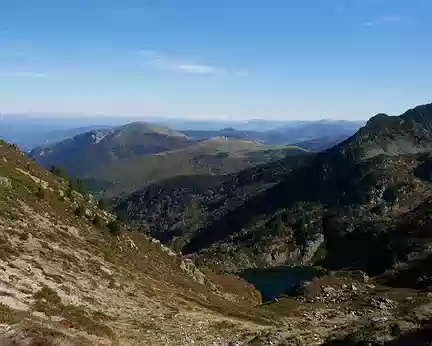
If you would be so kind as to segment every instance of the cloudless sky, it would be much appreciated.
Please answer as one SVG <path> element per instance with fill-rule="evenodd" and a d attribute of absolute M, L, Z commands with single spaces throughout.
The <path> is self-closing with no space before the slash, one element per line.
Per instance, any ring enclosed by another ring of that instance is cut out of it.
<path fill-rule="evenodd" d="M 432 98 L 432 0 L 146 0 L 0 0 L 0 112 L 36 112 L 122 115 L 127 116 L 158 116 L 243 119 L 248 118 L 305 119 L 329 118 L 365 119 L 379 112 L 398 114 L 415 105 L 430 102 Z"/>

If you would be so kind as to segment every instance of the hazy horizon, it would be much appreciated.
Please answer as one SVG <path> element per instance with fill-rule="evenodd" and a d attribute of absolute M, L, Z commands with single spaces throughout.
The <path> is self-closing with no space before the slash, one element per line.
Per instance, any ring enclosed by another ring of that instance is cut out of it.
<path fill-rule="evenodd" d="M 345 121 L 350 122 L 366 122 L 370 117 L 363 119 L 353 119 L 343 118 L 339 119 L 331 118 L 322 118 L 308 119 L 294 118 L 290 119 L 284 118 L 240 118 L 232 119 L 224 117 L 204 118 L 194 117 L 166 116 L 141 116 L 119 115 L 93 114 L 81 114 L 59 113 L 37 113 L 33 112 L 21 113 L 9 113 L 0 111 L 0 122 L 6 118 L 10 119 L 14 118 L 18 119 L 41 119 L 61 121 L 64 120 L 102 120 L 102 124 L 104 119 L 109 120 L 118 120 L 123 122 L 121 123 L 140 122 L 155 122 L 164 120 L 168 120 L 190 122 L 208 122 L 210 123 L 227 122 L 237 123 L 258 122 L 313 122 L 328 121 L 341 122 Z"/>
<path fill-rule="evenodd" d="M 365 120 L 378 113 L 397 115 L 419 104 L 431 102 L 432 93 L 430 60 L 432 49 L 426 43 L 432 33 L 432 24 L 429 19 L 432 3 L 425 0 L 406 1 L 400 0 L 354 0 L 319 2 L 314 0 L 294 1 L 224 0 L 204 2 L 197 0 L 149 2 L 108 0 L 101 2 L 74 1 L 68 4 L 53 0 L 27 1 L 0 2 L 0 112 L 5 113 L 45 113 L 89 115 L 100 114 L 106 117 L 178 118 L 236 120 L 257 119 L 280 120 L 317 120 L 322 119 Z"/>

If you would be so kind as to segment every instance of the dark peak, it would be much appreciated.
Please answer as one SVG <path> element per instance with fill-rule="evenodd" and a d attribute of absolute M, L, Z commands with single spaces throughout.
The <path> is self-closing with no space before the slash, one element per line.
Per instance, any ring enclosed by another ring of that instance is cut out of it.
<path fill-rule="evenodd" d="M 383 120 L 388 118 L 389 116 L 388 114 L 384 113 L 379 113 L 369 119 L 368 122 L 378 120 Z"/>
<path fill-rule="evenodd" d="M 432 146 L 432 104 L 426 104 L 410 109 L 398 116 L 391 116 L 381 113 L 376 115 L 369 120 L 366 124 L 352 139 L 358 142 L 359 140 L 365 145 L 368 141 L 368 151 L 370 151 L 372 145 L 379 147 L 379 152 L 394 155 L 408 153 L 417 153 L 431 150 Z"/>
<path fill-rule="evenodd" d="M 381 125 L 387 123 L 389 120 L 390 116 L 384 113 L 380 113 L 370 118 L 367 122 L 365 126 L 367 128 L 372 128 L 376 126 L 377 125 Z"/>
<path fill-rule="evenodd" d="M 408 113 L 415 113 L 422 114 L 426 112 L 427 113 L 432 111 L 432 103 L 427 103 L 429 104 L 419 105 L 405 112 L 405 114 Z"/>
<path fill-rule="evenodd" d="M 410 109 L 404 113 L 401 117 L 405 119 L 409 119 L 418 123 L 424 124 L 428 124 L 431 122 L 432 118 L 432 103 L 431 103 L 423 105 L 417 106 L 414 108 Z"/>
<path fill-rule="evenodd" d="M 407 121 L 412 121 L 421 124 L 429 123 L 432 119 L 432 103 L 428 104 L 420 105 L 408 110 L 399 116 L 390 116 L 384 113 L 380 113 L 370 118 L 366 124 L 366 128 L 375 128 L 377 125 L 379 130 L 383 125 L 391 126 L 395 124 L 402 124 Z"/>

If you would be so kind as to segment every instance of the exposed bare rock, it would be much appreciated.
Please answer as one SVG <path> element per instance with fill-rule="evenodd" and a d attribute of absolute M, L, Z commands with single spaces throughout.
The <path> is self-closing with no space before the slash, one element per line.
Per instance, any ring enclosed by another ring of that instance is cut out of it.
<path fill-rule="evenodd" d="M 309 264 L 311 263 L 314 256 L 318 249 L 324 242 L 324 235 L 320 233 L 319 233 L 314 236 L 314 238 L 307 241 L 304 248 L 303 255 L 301 262 L 303 264 Z"/>
<path fill-rule="evenodd" d="M 0 186 L 4 188 L 12 188 L 12 184 L 10 179 L 6 177 L 0 176 Z"/>
<path fill-rule="evenodd" d="M 199 283 L 200 284 L 204 284 L 205 280 L 205 276 L 195 265 L 192 260 L 188 259 L 186 259 L 181 261 L 180 268 L 182 270 L 191 276 L 193 280 Z"/>

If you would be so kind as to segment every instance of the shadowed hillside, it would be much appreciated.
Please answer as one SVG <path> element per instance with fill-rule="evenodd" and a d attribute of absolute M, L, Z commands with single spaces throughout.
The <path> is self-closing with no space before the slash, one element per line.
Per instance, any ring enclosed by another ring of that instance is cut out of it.
<path fill-rule="evenodd" d="M 424 105 L 408 111 L 399 117 L 392 117 L 380 114 L 374 117 L 353 136 L 336 146 L 321 153 L 306 156 L 301 160 L 287 159 L 254 168 L 223 178 L 200 178 L 195 185 L 194 179 L 183 178 L 154 185 L 118 202 L 116 210 L 136 223 L 147 225 L 155 236 L 185 253 L 193 254 L 200 263 L 213 267 L 235 270 L 251 267 L 284 264 L 298 264 L 319 263 L 336 268 L 351 267 L 378 273 L 392 266 L 396 261 L 405 260 L 414 249 L 398 238 L 393 239 L 391 230 L 398 216 L 418 206 L 432 192 L 428 173 L 429 151 L 431 147 L 431 133 L 432 105 Z M 364 253 L 358 244 L 369 246 L 370 252 Z M 283 167 L 274 176 L 272 168 Z"/>
<path fill-rule="evenodd" d="M 277 243 L 266 249 L 257 250 L 253 244 L 262 244 L 263 239 L 269 237 L 270 242 L 274 242 L 275 238 L 268 235 L 268 230 L 275 227 L 289 238 L 291 245 L 299 232 L 305 232 L 306 239 L 300 242 L 317 247 L 325 246 L 321 223 L 326 214 L 346 215 L 349 220 L 367 221 L 377 219 L 380 223 L 395 214 L 412 209 L 430 194 L 430 186 L 428 181 L 418 178 L 416 173 L 424 164 L 425 156 L 418 153 L 427 152 L 431 149 L 431 133 L 432 105 L 424 105 L 408 111 L 399 117 L 379 115 L 371 119 L 358 133 L 337 146 L 319 154 L 306 165 L 290 172 L 283 181 L 262 193 L 247 200 L 244 204 L 225 215 L 208 227 L 200 229 L 183 250 L 188 253 L 195 252 L 220 242 L 217 252 L 218 256 L 223 249 L 238 256 L 239 246 L 244 247 L 246 240 L 251 243 L 256 255 L 263 252 L 287 262 L 291 249 L 285 246 L 279 249 Z M 297 248 L 301 248 L 300 243 L 297 239 Z"/>
<path fill-rule="evenodd" d="M 222 216 L 241 205 L 249 197 L 267 189 L 282 180 L 287 173 L 294 168 L 301 165 L 310 158 L 311 154 L 306 153 L 302 155 L 289 156 L 284 159 L 250 168 L 235 174 L 225 176 L 212 175 L 181 176 L 165 180 L 151 185 L 130 195 L 117 200 L 115 208 L 116 212 L 130 221 L 135 225 L 144 226 L 150 229 L 152 235 L 161 240 L 172 244 L 179 250 L 197 230 L 205 225 L 209 225 Z"/>

